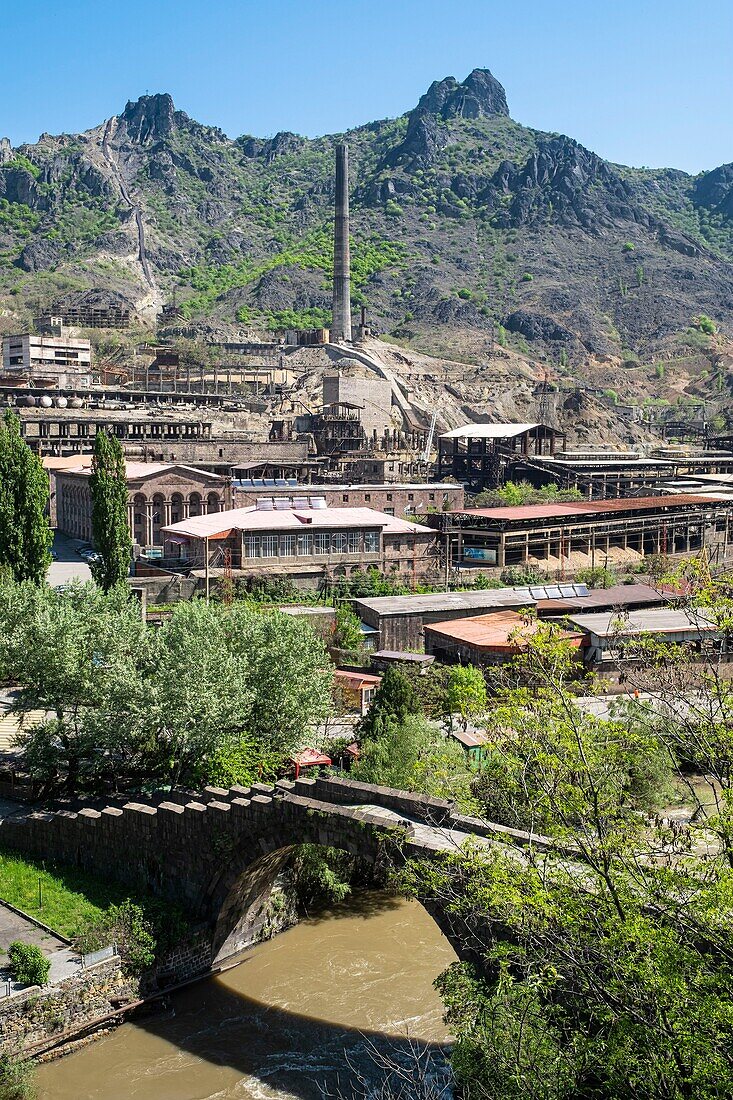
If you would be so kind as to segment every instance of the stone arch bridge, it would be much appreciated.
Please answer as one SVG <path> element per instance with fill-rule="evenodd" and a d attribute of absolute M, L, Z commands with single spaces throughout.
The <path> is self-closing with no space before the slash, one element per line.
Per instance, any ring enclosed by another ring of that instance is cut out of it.
<path fill-rule="evenodd" d="M 226 789 L 209 787 L 193 796 L 188 792 L 165 792 L 145 802 L 130 802 L 8 817 L 0 825 L 0 842 L 32 856 L 67 863 L 183 903 L 201 924 L 196 969 L 208 969 L 262 938 L 272 885 L 296 844 L 309 843 L 338 848 L 373 861 L 384 852 L 386 835 L 400 833 L 400 858 L 434 858 L 474 836 L 489 847 L 495 841 L 546 846 L 543 838 L 460 815 L 452 802 L 337 778 L 302 779 Z M 462 957 L 469 957 L 459 932 L 446 915 L 426 907 Z M 186 976 L 187 961 L 175 976 Z"/>

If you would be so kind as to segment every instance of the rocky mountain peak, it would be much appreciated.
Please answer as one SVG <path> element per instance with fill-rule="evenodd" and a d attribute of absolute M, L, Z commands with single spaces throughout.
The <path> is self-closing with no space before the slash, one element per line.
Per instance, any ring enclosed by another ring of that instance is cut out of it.
<path fill-rule="evenodd" d="M 488 69 L 474 69 L 462 84 L 451 76 L 439 81 L 434 81 L 418 103 L 417 110 L 437 115 L 446 120 L 454 117 L 475 118 L 498 116 L 508 116 L 509 112 L 504 88 Z"/>
<path fill-rule="evenodd" d="M 174 127 L 176 112 L 172 98 L 168 93 L 141 96 L 136 102 L 129 101 L 120 117 L 120 125 L 125 127 L 129 139 L 132 143 L 142 145 L 152 144 L 166 137 Z"/>
<path fill-rule="evenodd" d="M 7 161 L 11 160 L 13 156 L 13 152 L 10 140 L 6 137 L 2 137 L 0 140 L 0 165 L 7 163 Z"/>

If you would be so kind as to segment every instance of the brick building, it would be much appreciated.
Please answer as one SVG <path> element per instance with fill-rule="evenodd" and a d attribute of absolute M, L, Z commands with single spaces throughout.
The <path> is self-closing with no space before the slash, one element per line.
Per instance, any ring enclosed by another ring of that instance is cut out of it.
<path fill-rule="evenodd" d="M 463 486 L 451 483 L 415 483 L 320 484 L 301 487 L 296 484 L 278 485 L 265 483 L 262 479 L 244 479 L 232 483 L 232 497 L 235 508 L 254 504 L 262 497 L 290 501 L 309 495 L 315 495 L 326 500 L 328 507 L 364 507 L 371 508 L 389 515 L 408 515 L 418 517 L 422 514 L 463 508 L 465 494 Z"/>
<path fill-rule="evenodd" d="M 435 533 L 426 527 L 367 508 L 329 508 L 323 498 L 310 497 L 296 507 L 282 507 L 286 502 L 259 501 L 255 506 L 225 511 L 215 515 L 200 515 L 165 527 L 164 533 L 167 560 L 177 558 L 185 569 L 232 570 L 233 574 L 244 576 L 288 576 L 303 587 L 318 586 L 322 581 L 348 576 L 369 568 L 375 568 L 392 578 L 407 584 L 416 584 L 439 575 Z"/>
<path fill-rule="evenodd" d="M 134 543 L 141 547 L 163 546 L 162 529 L 168 524 L 222 510 L 230 504 L 228 482 L 220 476 L 179 464 L 164 464 L 127 462 L 128 520 Z M 73 538 L 92 539 L 92 504 L 89 483 L 91 472 L 89 465 L 55 471 L 56 498 L 54 502 L 58 529 Z"/>

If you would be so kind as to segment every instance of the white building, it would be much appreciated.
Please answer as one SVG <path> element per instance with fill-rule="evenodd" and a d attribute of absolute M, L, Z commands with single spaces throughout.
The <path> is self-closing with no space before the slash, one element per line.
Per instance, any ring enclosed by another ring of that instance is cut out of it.
<path fill-rule="evenodd" d="M 32 386 L 70 388 L 79 386 L 84 387 L 91 385 L 91 346 L 89 340 L 77 338 L 26 334 L 3 336 L 3 381 L 27 382 Z"/>

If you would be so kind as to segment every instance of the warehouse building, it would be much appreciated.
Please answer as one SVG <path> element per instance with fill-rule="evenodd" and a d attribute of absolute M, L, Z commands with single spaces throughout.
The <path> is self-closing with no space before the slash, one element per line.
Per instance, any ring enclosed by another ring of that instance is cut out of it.
<path fill-rule="evenodd" d="M 540 621 L 529 615 L 510 610 L 503 610 L 488 614 L 452 621 L 431 624 L 425 626 L 425 650 L 439 661 L 448 664 L 471 664 L 478 667 L 501 664 L 525 650 L 540 627 Z M 580 631 L 560 630 L 558 636 L 579 648 L 584 636 Z"/>
<path fill-rule="evenodd" d="M 697 552 L 705 545 L 711 554 L 723 557 L 731 539 L 730 520 L 733 503 L 701 495 L 681 494 L 626 499 L 471 509 L 426 517 L 427 523 L 441 530 L 451 563 L 464 566 L 480 564 L 500 570 L 513 565 L 535 565 L 550 574 L 564 575 L 582 568 L 618 564 L 627 566 L 637 564 L 650 555 L 683 555 Z"/>

